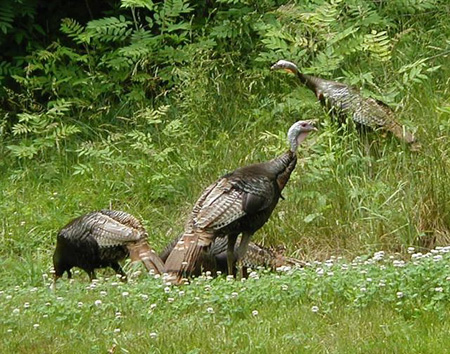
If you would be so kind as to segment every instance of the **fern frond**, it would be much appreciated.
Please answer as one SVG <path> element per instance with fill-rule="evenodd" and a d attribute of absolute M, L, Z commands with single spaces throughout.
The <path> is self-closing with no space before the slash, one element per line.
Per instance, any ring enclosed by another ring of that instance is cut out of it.
<path fill-rule="evenodd" d="M 84 26 L 80 25 L 76 20 L 70 18 L 66 18 L 61 21 L 61 25 L 60 28 L 62 32 L 66 34 L 71 38 L 73 38 L 76 43 L 80 44 L 86 42 L 86 36 L 81 35 L 83 34 L 85 30 Z"/>
<path fill-rule="evenodd" d="M 133 30 L 130 26 L 133 22 L 126 20 L 124 16 L 117 17 L 111 17 L 94 20 L 89 22 L 86 27 L 86 31 L 94 38 L 100 41 L 105 42 L 113 42 L 122 41 L 129 37 Z"/>
<path fill-rule="evenodd" d="M 151 11 L 155 8 L 155 4 L 150 0 L 121 0 L 121 6 L 119 7 L 126 8 L 145 8 Z"/>
<path fill-rule="evenodd" d="M 374 58 L 382 62 L 389 61 L 391 58 L 391 50 L 392 46 L 390 38 L 388 36 L 386 31 L 378 32 L 374 30 L 369 34 L 365 34 L 362 48 L 370 52 Z"/>
<path fill-rule="evenodd" d="M 5 34 L 7 34 L 9 30 L 13 28 L 13 23 L 15 15 L 13 4 L 12 4 L 10 0 L 9 2 L 2 2 L 2 6 L 0 6 L 0 30 Z"/>

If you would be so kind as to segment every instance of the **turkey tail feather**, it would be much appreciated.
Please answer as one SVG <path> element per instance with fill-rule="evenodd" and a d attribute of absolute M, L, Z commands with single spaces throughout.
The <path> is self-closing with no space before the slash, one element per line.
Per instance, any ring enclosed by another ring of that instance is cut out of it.
<path fill-rule="evenodd" d="M 166 261 L 165 266 L 165 272 L 169 275 L 167 280 L 174 284 L 180 284 L 183 278 L 192 273 L 196 266 L 201 254 L 204 250 L 212 242 L 208 238 L 205 242 L 201 242 L 198 234 L 192 233 L 185 233 L 180 239 L 175 246 Z"/>
<path fill-rule="evenodd" d="M 156 274 L 161 274 L 164 270 L 164 265 L 162 261 L 156 253 L 150 247 L 145 240 L 140 241 L 134 244 L 127 245 L 130 253 L 130 257 L 132 261 L 136 261 L 141 260 L 149 273 L 152 269 Z"/>

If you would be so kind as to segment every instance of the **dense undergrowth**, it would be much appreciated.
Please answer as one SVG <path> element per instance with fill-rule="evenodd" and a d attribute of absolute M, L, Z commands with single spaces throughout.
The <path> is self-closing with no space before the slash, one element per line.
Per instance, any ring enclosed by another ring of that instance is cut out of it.
<path fill-rule="evenodd" d="M 286 130 L 297 119 L 317 119 L 320 130 L 309 137 L 299 153 L 300 161 L 271 219 L 253 238 L 264 245 L 285 245 L 288 254 L 309 260 L 323 260 L 333 256 L 348 259 L 382 250 L 404 256 L 411 245 L 422 252 L 450 241 L 449 166 L 450 156 L 450 24 L 450 5 L 445 0 L 352 1 L 331 0 L 285 1 L 220 0 L 199 5 L 185 0 L 156 2 L 136 0 L 106 1 L 101 7 L 86 1 L 62 8 L 38 1 L 10 0 L 0 5 L 0 264 L 2 311 L 9 316 L 1 321 L 2 345 L 10 352 L 32 352 L 31 343 L 43 343 L 34 352 L 70 352 L 70 342 L 54 342 L 58 323 L 74 338 L 83 338 L 86 350 L 103 352 L 113 346 L 133 352 L 140 350 L 205 352 L 245 347 L 266 348 L 290 352 L 302 347 L 305 352 L 345 351 L 354 334 L 355 352 L 408 352 L 438 352 L 446 345 L 447 324 L 439 319 L 447 313 L 447 282 L 434 275 L 447 272 L 448 260 L 419 266 L 371 268 L 373 284 L 390 275 L 392 287 L 385 293 L 373 292 L 357 268 L 348 273 L 335 270 L 335 276 L 314 278 L 317 266 L 299 272 L 234 283 L 223 280 L 205 281 L 214 291 L 203 294 L 203 284 L 176 291 L 186 291 L 180 320 L 163 321 L 181 309 L 167 303 L 161 281 L 139 277 L 139 282 L 114 286 L 111 279 L 88 291 L 79 277 L 73 286 L 62 280 L 57 294 L 49 294 L 42 276 L 50 271 L 56 232 L 72 218 L 105 207 L 127 211 L 144 221 L 151 245 L 158 251 L 182 230 L 186 216 L 201 191 L 215 179 L 241 165 L 270 159 L 286 149 Z M 350 126 L 338 126 L 319 105 L 312 92 L 298 84 L 294 76 L 269 70 L 271 63 L 282 58 L 295 61 L 304 72 L 360 86 L 363 93 L 381 99 L 395 109 L 399 120 L 416 134 L 423 149 L 415 154 L 392 137 L 376 132 L 362 136 Z M 193 323 L 211 332 L 209 326 L 218 330 L 208 342 L 191 332 Z M 222 308 L 223 298 L 236 291 L 244 303 Z M 198 297 L 202 299 L 193 311 L 185 309 Z M 149 312 L 150 303 L 157 303 L 163 311 Z M 144 315 L 145 329 L 132 319 Z M 345 322 L 369 329 L 356 332 Z M 426 339 L 421 345 L 410 338 L 416 336 Z M 406 292 L 400 282 L 412 280 Z M 171 339 L 188 336 L 186 344 Z M 280 291 L 282 284 L 289 284 L 289 291 Z M 99 308 L 93 304 L 98 298 L 104 302 Z M 400 300 L 398 291 L 410 294 Z M 311 306 L 319 306 L 318 314 L 311 311 Z M 100 288 L 109 295 L 101 299 Z M 127 314 L 117 320 L 115 312 Z M 333 282 L 343 285 L 337 292 Z M 153 325 L 156 338 L 149 336 Z M 363 285 L 368 291 L 359 297 Z M 268 342 L 271 335 L 279 340 Z"/>

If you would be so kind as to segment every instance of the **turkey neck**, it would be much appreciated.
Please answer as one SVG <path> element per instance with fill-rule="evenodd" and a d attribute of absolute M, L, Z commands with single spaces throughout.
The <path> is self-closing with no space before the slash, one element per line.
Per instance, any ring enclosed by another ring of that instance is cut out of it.
<path fill-rule="evenodd" d="M 272 168 L 276 174 L 276 179 L 280 192 L 282 191 L 289 180 L 290 176 L 292 172 L 295 168 L 297 160 L 296 152 L 289 150 L 277 158 L 276 158 L 271 161 Z"/>
<path fill-rule="evenodd" d="M 308 88 L 314 92 L 316 92 L 319 87 L 324 80 L 316 77 L 304 74 L 298 71 L 297 72 L 297 76 L 301 82 L 307 86 Z"/>

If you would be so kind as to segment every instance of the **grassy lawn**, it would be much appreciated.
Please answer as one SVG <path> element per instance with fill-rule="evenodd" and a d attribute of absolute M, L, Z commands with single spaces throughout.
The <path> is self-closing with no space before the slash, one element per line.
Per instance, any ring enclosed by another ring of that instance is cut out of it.
<path fill-rule="evenodd" d="M 194 353 L 231 352 L 271 353 L 275 351 L 298 353 L 428 353 L 445 352 L 449 344 L 449 323 L 445 320 L 449 314 L 448 293 L 450 289 L 448 249 L 439 249 L 425 255 L 413 254 L 412 259 L 406 261 L 380 254 L 347 262 L 343 259 L 318 262 L 301 269 L 288 270 L 275 274 L 264 271 L 253 272 L 245 282 L 223 278 L 211 279 L 206 276 L 196 279 L 189 285 L 178 287 L 167 287 L 161 279 L 139 274 L 142 269 L 139 265 L 127 264 L 127 271 L 135 277 L 127 284 L 119 282 L 109 271 L 101 272 L 105 277 L 90 285 L 85 274 L 77 271 L 72 282 L 65 279 L 59 281 L 56 292 L 49 290 L 51 275 L 43 272 L 38 286 L 19 285 L 5 287 L 0 291 L 2 319 L 0 323 L 1 352 L 40 353 L 56 352 L 65 353 L 90 352 L 103 353 L 113 349 L 116 353 L 151 352 L 187 352 Z"/>

